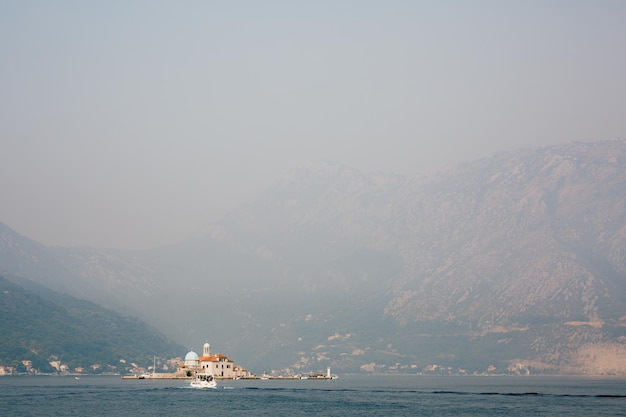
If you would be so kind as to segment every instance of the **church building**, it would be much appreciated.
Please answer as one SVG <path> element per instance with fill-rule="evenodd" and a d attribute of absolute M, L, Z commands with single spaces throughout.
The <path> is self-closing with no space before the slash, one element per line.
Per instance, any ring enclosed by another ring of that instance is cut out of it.
<path fill-rule="evenodd" d="M 244 368 L 234 365 L 234 361 L 221 353 L 211 354 L 210 345 L 207 341 L 203 347 L 202 356 L 198 356 L 193 350 L 187 353 L 183 363 L 179 365 L 177 373 L 189 377 L 193 377 L 197 374 L 209 374 L 221 379 L 225 379 L 248 378 L 254 376 Z"/>

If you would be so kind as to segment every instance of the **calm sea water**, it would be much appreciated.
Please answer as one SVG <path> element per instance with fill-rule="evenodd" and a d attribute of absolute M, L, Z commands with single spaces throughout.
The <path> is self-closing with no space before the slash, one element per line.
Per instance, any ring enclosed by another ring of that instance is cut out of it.
<path fill-rule="evenodd" d="M 612 416 L 626 416 L 626 380 L 552 377 L 501 377 L 343 376 L 338 380 L 326 381 L 305 380 L 301 381 L 220 381 L 218 390 L 198 390 L 189 388 L 189 381 L 171 380 L 122 380 L 118 377 L 84 376 L 77 380 L 73 377 L 25 376 L 21 377 L 0 377 L 0 416 L 14 417 L 45 416 L 222 416 L 309 416 L 313 414 L 328 416 Z"/>

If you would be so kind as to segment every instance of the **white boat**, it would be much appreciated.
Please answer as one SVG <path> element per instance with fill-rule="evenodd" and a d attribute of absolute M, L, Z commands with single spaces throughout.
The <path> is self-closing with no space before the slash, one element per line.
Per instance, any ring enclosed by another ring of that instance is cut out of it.
<path fill-rule="evenodd" d="M 192 380 L 190 384 L 192 388 L 198 388 L 202 389 L 207 388 L 217 388 L 217 384 L 213 375 L 201 374 L 197 374 L 194 380 Z"/>

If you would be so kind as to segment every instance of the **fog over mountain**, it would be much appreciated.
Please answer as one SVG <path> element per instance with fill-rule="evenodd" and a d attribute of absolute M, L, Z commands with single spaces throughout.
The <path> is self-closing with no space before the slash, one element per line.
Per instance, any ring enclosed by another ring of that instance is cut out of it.
<path fill-rule="evenodd" d="M 138 316 L 176 340 L 197 349 L 208 339 L 214 348 L 259 373 L 273 369 L 296 372 L 323 369 L 328 365 L 341 372 L 408 372 L 433 371 L 474 372 L 626 374 L 626 142 L 620 139 L 591 143 L 572 143 L 508 152 L 460 165 L 433 177 L 416 177 L 382 174 L 370 175 L 337 163 L 320 161 L 297 167 L 258 197 L 214 223 L 204 235 L 154 250 L 134 251 L 48 247 L 23 237 L 5 225 L 0 230 L 0 272 L 28 277 L 53 288 Z"/>
<path fill-rule="evenodd" d="M 525 0 L 521 1 L 472 0 L 430 1 L 423 0 L 209 1 L 0 1 L 0 49 L 3 59 L 0 69 L 0 220 L 24 235 L 48 246 L 81 246 L 130 250 L 155 248 L 183 240 L 228 215 L 244 201 L 251 203 L 285 171 L 311 160 L 337 161 L 362 172 L 371 182 L 387 180 L 370 178 L 369 172 L 397 172 L 411 176 L 428 175 L 461 162 L 523 147 L 624 137 L 626 130 L 626 53 L 626 1 Z"/>

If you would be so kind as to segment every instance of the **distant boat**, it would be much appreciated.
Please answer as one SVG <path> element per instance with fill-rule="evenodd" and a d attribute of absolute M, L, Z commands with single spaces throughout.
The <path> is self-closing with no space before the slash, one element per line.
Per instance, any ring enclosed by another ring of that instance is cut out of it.
<path fill-rule="evenodd" d="M 217 388 L 217 384 L 213 375 L 201 374 L 197 374 L 194 380 L 192 380 L 190 386 L 193 388 L 205 389 L 206 388 Z"/>
<path fill-rule="evenodd" d="M 152 373 L 149 372 L 149 367 L 147 372 L 138 376 L 138 379 L 148 379 L 155 378 L 156 360 L 156 356 L 153 357 L 153 362 Z"/>
<path fill-rule="evenodd" d="M 76 376 L 75 377 L 76 380 L 80 380 L 80 377 Z"/>

